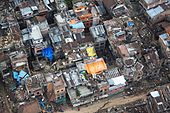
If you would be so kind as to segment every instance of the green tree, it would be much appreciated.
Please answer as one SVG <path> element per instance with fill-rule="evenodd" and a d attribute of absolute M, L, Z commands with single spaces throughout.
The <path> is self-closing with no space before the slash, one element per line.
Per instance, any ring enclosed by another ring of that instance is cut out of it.
<path fill-rule="evenodd" d="M 72 9 L 73 6 L 72 1 L 74 0 L 65 0 L 66 6 L 67 4 L 68 9 Z"/>
<path fill-rule="evenodd" d="M 78 98 L 80 95 L 81 95 L 79 90 L 76 88 L 76 94 Z"/>

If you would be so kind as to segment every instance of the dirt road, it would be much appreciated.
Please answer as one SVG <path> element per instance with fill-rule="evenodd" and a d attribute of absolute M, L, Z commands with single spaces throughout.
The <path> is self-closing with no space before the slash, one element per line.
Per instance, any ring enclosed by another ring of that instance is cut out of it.
<path fill-rule="evenodd" d="M 100 100 L 100 101 L 88 106 L 89 107 L 80 107 L 80 111 L 79 112 L 76 108 L 75 110 L 69 109 L 64 112 L 65 113 L 93 113 L 98 111 L 98 109 L 100 109 L 103 105 L 104 107 L 102 109 L 111 107 L 116 106 L 118 106 L 133 102 L 140 99 L 146 99 L 146 94 L 140 94 L 142 95 L 135 96 L 131 96 L 125 97 L 127 98 L 121 97 L 117 98 L 108 100 L 109 101 Z"/>

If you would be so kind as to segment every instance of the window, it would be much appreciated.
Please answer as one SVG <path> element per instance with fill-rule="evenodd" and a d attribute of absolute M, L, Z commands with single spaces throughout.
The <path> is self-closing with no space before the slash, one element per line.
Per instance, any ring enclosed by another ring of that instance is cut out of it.
<path fill-rule="evenodd" d="M 104 46 L 105 44 L 106 43 L 101 43 L 101 46 Z"/>
<path fill-rule="evenodd" d="M 64 95 L 61 95 L 61 98 L 64 98 Z"/>
<path fill-rule="evenodd" d="M 142 78 L 141 77 L 137 77 L 138 80 Z"/>
<path fill-rule="evenodd" d="M 37 92 L 37 96 L 38 95 L 41 93 Z"/>
<path fill-rule="evenodd" d="M 59 93 L 59 90 L 57 90 L 57 93 Z"/>

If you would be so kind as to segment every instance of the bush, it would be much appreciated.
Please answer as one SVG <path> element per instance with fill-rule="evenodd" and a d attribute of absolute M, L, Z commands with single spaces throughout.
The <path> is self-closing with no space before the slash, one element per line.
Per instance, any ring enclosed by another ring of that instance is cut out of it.
<path fill-rule="evenodd" d="M 65 2 L 68 8 L 68 9 L 72 9 L 73 6 L 72 1 L 73 0 L 67 0 L 63 1 Z"/>

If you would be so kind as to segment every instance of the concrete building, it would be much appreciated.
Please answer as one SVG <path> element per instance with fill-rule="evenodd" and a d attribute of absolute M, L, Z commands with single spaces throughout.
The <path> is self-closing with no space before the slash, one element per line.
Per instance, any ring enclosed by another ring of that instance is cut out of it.
<path fill-rule="evenodd" d="M 88 87 L 90 87 L 89 85 L 85 85 L 87 81 L 84 81 L 82 77 L 81 75 L 80 77 L 80 75 L 77 68 L 70 68 L 70 69 L 65 71 L 63 74 L 66 81 L 67 87 L 67 92 L 70 99 L 71 103 L 73 106 L 74 107 L 76 107 L 84 104 L 89 103 L 95 100 L 92 99 L 94 98 L 92 97 L 91 97 L 93 93 L 91 89 Z"/>
<path fill-rule="evenodd" d="M 155 7 L 151 9 L 146 10 L 146 14 L 148 15 L 148 20 L 152 23 L 160 22 L 160 21 L 164 20 L 166 16 L 165 17 L 166 14 L 164 8 L 160 6 L 156 6 L 158 7 Z M 161 15 L 161 16 L 160 17 L 160 15 Z"/>
<path fill-rule="evenodd" d="M 150 9 L 155 7 L 159 5 L 167 2 L 169 0 L 140 0 L 141 5 L 146 9 Z"/>
<path fill-rule="evenodd" d="M 91 27 L 92 25 L 96 25 L 98 24 L 100 20 L 100 16 L 98 10 L 96 9 L 96 5 L 91 2 L 83 2 L 77 1 L 79 2 L 74 2 L 73 9 L 77 17 L 82 21 L 83 21 L 84 25 L 87 27 Z"/>
<path fill-rule="evenodd" d="M 96 25 L 98 26 L 93 26 L 89 28 L 91 34 L 94 40 L 94 46 L 97 52 L 98 51 L 104 51 L 107 39 L 106 33 L 104 28 L 103 25 Z"/>
<path fill-rule="evenodd" d="M 62 58 L 64 57 L 64 53 L 62 47 L 62 43 L 64 42 L 62 32 L 56 27 L 52 27 L 51 29 L 50 27 L 49 34 L 50 40 L 54 49 L 55 55 L 54 53 L 54 57 L 57 59 Z"/>
<path fill-rule="evenodd" d="M 45 82 L 45 79 L 43 75 L 41 74 L 38 74 L 34 75 L 26 79 L 25 84 L 26 90 L 29 96 L 33 98 L 37 97 L 38 96 L 43 95 L 44 91 L 43 87 Z"/>
<path fill-rule="evenodd" d="M 137 61 L 138 60 L 134 57 L 123 57 L 123 58 L 122 60 L 118 58 L 117 61 L 117 65 L 119 65 L 120 69 L 121 70 L 119 70 L 121 74 L 125 76 L 126 80 L 133 81 L 138 81 L 142 79 L 143 75 L 143 71 L 144 65 Z"/>
<path fill-rule="evenodd" d="M 10 55 L 10 57 L 12 68 L 14 71 L 18 71 L 19 72 L 23 70 L 27 73 L 30 74 L 30 71 L 28 63 L 28 58 L 27 60 L 28 57 L 25 52 L 26 51 L 16 51 L 11 53 L 10 53 L 9 57 Z"/>
<path fill-rule="evenodd" d="M 84 33 L 85 27 L 83 22 L 75 18 L 76 19 L 73 19 L 69 21 L 68 22 L 69 25 L 73 34 L 73 39 L 76 40 L 82 40 L 80 39 L 85 38 Z"/>
<path fill-rule="evenodd" d="M 42 43 L 43 41 L 43 37 L 41 33 L 40 29 L 38 25 L 35 25 L 31 27 L 30 33 L 30 37 L 32 40 L 34 45 L 35 44 Z"/>
<path fill-rule="evenodd" d="M 47 42 L 45 42 L 39 26 L 39 24 L 37 25 L 29 25 L 31 26 L 27 28 L 22 30 L 23 40 L 23 41 L 25 45 L 30 45 L 26 48 L 29 49 L 27 48 L 31 49 L 28 51 L 32 51 L 28 54 L 32 54 L 30 53 L 32 52 L 34 56 L 38 58 L 42 56 L 42 50 L 47 47 Z M 43 30 L 43 25 L 40 25 L 43 32 L 44 28 Z M 46 32 L 47 34 L 47 30 L 45 30 L 44 33 Z M 46 24 L 45 25 L 46 27 Z"/>
<path fill-rule="evenodd" d="M 22 30 L 23 38 L 23 42 L 26 42 L 27 40 L 31 40 L 32 44 L 36 44 L 44 42 L 43 41 L 43 37 L 41 33 L 40 29 L 38 25 L 30 25 L 30 27 Z"/>
<path fill-rule="evenodd" d="M 119 4 L 121 5 L 118 5 L 112 9 L 112 15 L 115 17 L 119 17 L 128 16 L 129 15 L 128 10 L 124 4 Z"/>
<path fill-rule="evenodd" d="M 36 22 L 39 27 L 42 35 L 45 36 L 48 34 L 48 30 L 50 29 L 49 25 L 45 16 L 35 16 L 35 21 L 36 19 L 35 24 Z"/>
<path fill-rule="evenodd" d="M 72 35 L 72 31 L 71 33 L 70 27 L 67 23 L 64 17 L 62 17 L 62 14 L 56 14 L 54 15 L 55 19 L 55 20 L 60 31 L 63 36 L 66 43 L 73 42 Z"/>
<path fill-rule="evenodd" d="M 57 24 L 60 30 L 61 27 L 66 25 L 67 24 L 66 21 L 62 16 L 62 14 L 54 14 L 54 17 L 55 21 Z"/>
<path fill-rule="evenodd" d="M 21 10 L 21 13 L 24 18 L 28 17 L 33 16 L 33 12 L 31 8 L 30 7 L 27 7 L 19 9 Z"/>
<path fill-rule="evenodd" d="M 123 91 L 126 84 L 126 80 L 125 80 L 124 76 L 116 76 L 118 77 L 110 78 L 108 79 L 109 89 L 109 95 L 113 95 L 119 93 Z"/>
<path fill-rule="evenodd" d="M 62 104 L 66 102 L 66 91 L 65 87 L 66 89 L 66 84 L 63 78 L 62 73 L 54 74 L 50 73 L 46 73 L 45 76 L 46 81 L 47 83 L 46 82 L 47 92 L 47 99 L 48 97 L 49 101 L 54 102 L 57 104 Z"/>
<path fill-rule="evenodd" d="M 153 113 L 161 113 L 165 111 L 166 110 L 166 106 L 164 101 L 163 96 L 161 93 L 162 92 L 156 91 L 152 91 L 154 92 L 150 92 L 149 100 L 149 104 L 150 112 Z"/>
<path fill-rule="evenodd" d="M 162 50 L 167 58 L 170 58 L 170 38 L 169 34 L 165 33 L 160 35 L 159 36 L 159 42 L 161 46 Z"/>
<path fill-rule="evenodd" d="M 151 69 L 155 69 L 159 67 L 160 67 L 161 63 L 160 58 L 159 60 L 159 56 L 157 50 L 153 49 L 152 51 L 152 49 L 148 51 L 148 53 L 144 55 L 145 60 L 150 70 Z"/>
<path fill-rule="evenodd" d="M 97 88 L 98 92 L 97 94 L 99 95 L 97 96 L 99 99 L 108 97 L 109 95 L 109 85 L 107 81 L 102 81 L 102 82 L 97 84 L 97 85 L 98 90 Z"/>
<path fill-rule="evenodd" d="M 124 57 L 128 57 L 132 56 L 132 57 L 136 55 L 140 55 L 141 49 L 140 51 L 139 43 L 137 42 L 132 42 L 134 43 L 125 44 L 117 46 L 117 50 L 119 54 L 122 58 Z"/>

